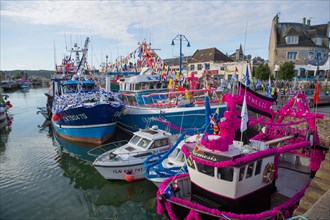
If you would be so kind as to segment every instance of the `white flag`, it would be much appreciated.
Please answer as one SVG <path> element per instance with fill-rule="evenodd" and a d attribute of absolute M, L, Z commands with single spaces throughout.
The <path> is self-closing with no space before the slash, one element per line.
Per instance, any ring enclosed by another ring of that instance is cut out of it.
<path fill-rule="evenodd" d="M 247 108 L 246 99 L 246 95 L 244 95 L 244 99 L 242 107 L 241 116 L 241 122 L 240 131 L 243 132 L 246 130 L 247 130 L 248 115 Z"/>

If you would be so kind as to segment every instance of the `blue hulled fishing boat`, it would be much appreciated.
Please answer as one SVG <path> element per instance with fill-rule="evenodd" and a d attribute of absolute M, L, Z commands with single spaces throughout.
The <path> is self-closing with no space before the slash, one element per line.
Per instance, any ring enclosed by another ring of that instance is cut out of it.
<path fill-rule="evenodd" d="M 53 82 L 52 87 L 54 98 L 52 105 L 52 123 L 55 130 L 60 137 L 71 140 L 76 141 L 94 143 L 104 143 L 112 137 L 116 129 L 117 118 L 120 114 L 123 107 L 123 104 L 118 97 L 117 93 L 106 91 L 97 85 L 91 72 L 87 70 L 87 61 L 86 63 L 89 38 L 87 38 L 83 49 L 76 48 L 76 57 L 77 67 L 70 79 L 65 75 L 62 77 L 55 78 L 51 81 Z M 79 52 L 82 52 L 82 58 L 79 60 Z"/>

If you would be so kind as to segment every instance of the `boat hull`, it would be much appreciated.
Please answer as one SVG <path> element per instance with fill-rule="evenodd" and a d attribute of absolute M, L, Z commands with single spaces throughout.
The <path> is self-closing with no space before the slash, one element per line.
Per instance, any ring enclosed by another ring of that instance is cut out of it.
<path fill-rule="evenodd" d="M 117 106 L 117 107 L 110 104 L 100 104 L 94 106 L 90 108 L 86 107 L 78 107 L 72 108 L 62 111 L 58 113 L 59 119 L 55 121 L 53 116 L 52 123 L 55 130 L 60 137 L 70 140 L 84 142 L 92 143 L 101 144 L 109 140 L 114 134 L 116 130 L 116 123 L 118 114 L 120 114 L 122 107 L 121 105 Z"/>
<path fill-rule="evenodd" d="M 123 130 L 132 133 L 140 129 L 145 128 L 148 124 L 157 125 L 161 129 L 165 130 L 168 126 L 170 128 L 170 132 L 174 134 L 181 133 L 185 130 L 190 130 L 202 127 L 205 123 L 205 106 L 193 107 L 184 107 L 162 108 L 164 109 L 157 108 L 153 108 L 137 106 L 125 106 L 123 110 L 122 114 L 118 121 L 118 127 Z M 226 106 L 222 104 L 210 106 L 213 114 L 218 108 L 219 110 L 220 117 L 222 117 L 225 110 L 226 110 Z"/>
<path fill-rule="evenodd" d="M 134 180 L 144 179 L 145 177 L 144 178 L 145 169 L 143 163 L 139 163 L 141 164 L 127 165 L 126 164 L 123 166 L 105 166 L 94 164 L 94 166 L 97 170 L 105 179 L 110 180 L 125 180 L 125 177 L 129 171 L 132 172 L 133 177 L 134 175 Z"/>

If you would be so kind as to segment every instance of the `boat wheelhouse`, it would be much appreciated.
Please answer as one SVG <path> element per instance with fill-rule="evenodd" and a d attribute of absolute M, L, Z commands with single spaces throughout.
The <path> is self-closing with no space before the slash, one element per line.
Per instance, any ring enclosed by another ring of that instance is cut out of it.
<path fill-rule="evenodd" d="M 169 150 L 174 140 L 175 136 L 172 136 L 172 134 L 160 129 L 156 126 L 151 127 L 153 128 L 148 128 L 135 132 L 133 136 L 128 143 L 120 147 L 106 152 L 97 157 L 93 163 L 93 165 L 97 170 L 105 179 L 112 180 L 127 180 L 127 178 L 132 179 L 130 180 L 143 179 L 144 177 L 145 169 L 143 164 L 147 157 L 153 154 Z"/>

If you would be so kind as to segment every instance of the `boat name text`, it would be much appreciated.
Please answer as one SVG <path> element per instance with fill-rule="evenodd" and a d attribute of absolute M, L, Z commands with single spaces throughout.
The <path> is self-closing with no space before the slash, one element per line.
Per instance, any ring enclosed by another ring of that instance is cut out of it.
<path fill-rule="evenodd" d="M 203 159 L 215 162 L 217 161 L 217 158 L 215 156 L 211 155 L 211 156 L 196 152 L 194 149 L 192 152 L 193 156 Z"/>
<path fill-rule="evenodd" d="M 64 116 L 62 117 L 65 122 L 72 121 L 87 119 L 88 118 L 86 114 L 84 113 L 81 114 L 71 115 Z"/>
<path fill-rule="evenodd" d="M 117 169 L 119 170 L 115 169 L 114 168 L 113 173 L 122 173 L 133 172 L 131 173 L 142 172 L 143 170 L 143 168 L 136 168 L 134 169 L 127 170 Z"/>

